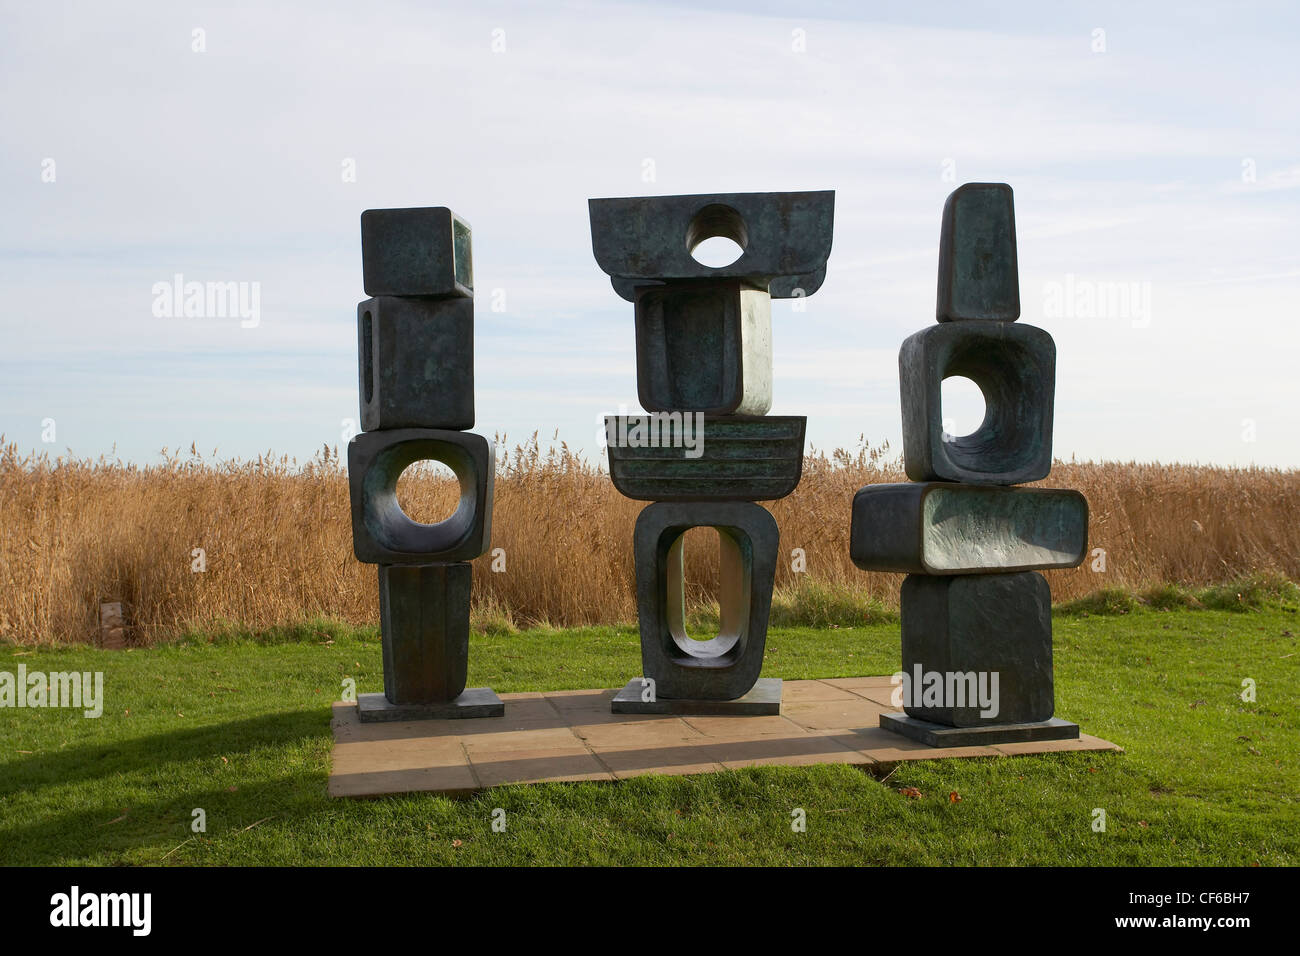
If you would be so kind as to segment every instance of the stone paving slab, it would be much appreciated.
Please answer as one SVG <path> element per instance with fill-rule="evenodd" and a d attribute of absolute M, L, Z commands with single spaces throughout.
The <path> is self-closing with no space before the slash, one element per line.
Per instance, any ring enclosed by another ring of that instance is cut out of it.
<path fill-rule="evenodd" d="M 670 775 L 705 773 L 752 766 L 869 765 L 907 760 L 1003 756 L 1068 751 L 1122 751 L 1118 746 L 1084 733 L 1079 739 L 966 747 L 934 748 L 880 728 L 880 714 L 898 711 L 890 705 L 891 679 L 887 676 L 785 682 L 781 714 L 763 716 L 684 716 L 610 713 L 614 689 L 501 694 L 506 705 L 504 717 L 361 723 L 355 704 L 335 703 L 332 724 L 335 740 L 329 784 L 331 797 L 366 797 L 421 791 L 457 796 L 504 784 L 595 780 L 614 781 L 651 773 Z"/>

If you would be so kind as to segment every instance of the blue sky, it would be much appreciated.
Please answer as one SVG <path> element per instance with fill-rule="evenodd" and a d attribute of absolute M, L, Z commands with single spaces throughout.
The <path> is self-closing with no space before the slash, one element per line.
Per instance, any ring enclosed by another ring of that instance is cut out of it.
<path fill-rule="evenodd" d="M 595 196 L 835 188 L 836 232 L 826 283 L 801 314 L 774 303 L 774 414 L 808 414 L 810 442 L 822 448 L 899 440 L 898 344 L 933 320 L 938 229 L 944 196 L 963 181 L 1007 181 L 1016 189 L 1023 320 L 1049 330 L 1058 344 L 1055 453 L 1067 457 L 1299 466 L 1300 159 L 1298 13 L 1280 4 L 1127 4 L 613 3 L 448 5 L 375 1 L 364 4 L 5 3 L 0 41 L 0 271 L 6 303 L 0 352 L 0 432 L 22 448 L 153 461 L 163 445 L 243 457 L 267 450 L 305 458 L 357 420 L 355 310 L 362 291 L 358 215 L 371 206 L 451 205 L 475 229 L 477 431 L 519 441 L 536 431 L 593 451 L 599 415 L 637 406 L 631 306 L 615 295 L 592 257 L 585 199 Z M 261 321 L 155 316 L 153 286 L 180 273 L 189 281 L 258 283 Z M 1130 308 L 1087 305 L 1086 296 L 1132 289 Z M 977 404 L 954 394 L 949 410 L 963 432 Z M 1085 296 L 1062 310 L 1062 293 Z"/>

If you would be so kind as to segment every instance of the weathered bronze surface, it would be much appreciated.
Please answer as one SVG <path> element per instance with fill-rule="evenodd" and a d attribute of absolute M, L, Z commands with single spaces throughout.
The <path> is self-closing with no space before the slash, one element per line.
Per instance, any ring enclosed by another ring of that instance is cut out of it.
<path fill-rule="evenodd" d="M 364 287 L 371 297 L 358 305 L 358 379 L 362 432 L 348 444 L 348 471 L 354 551 L 359 561 L 378 564 L 385 693 L 358 695 L 358 715 L 363 722 L 501 716 L 505 706 L 490 688 L 466 688 L 472 559 L 485 552 L 490 542 L 495 459 L 493 442 L 464 430 L 474 426 L 474 317 L 471 233 L 468 224 L 446 207 L 365 210 L 361 217 Z M 454 470 L 460 485 L 460 502 L 451 517 L 434 524 L 418 523 L 402 512 L 395 493 L 402 470 L 423 459 L 439 461 Z"/>
<path fill-rule="evenodd" d="M 468 660 L 470 599 L 472 566 L 465 562 L 400 566 L 381 565 L 378 570 L 385 697 L 393 704 L 450 702 L 465 690 Z"/>
<path fill-rule="evenodd" d="M 459 430 L 472 428 L 475 420 L 473 358 L 474 307 L 472 298 L 434 299 L 382 296 L 365 300 L 358 305 L 359 388 L 361 403 L 361 428 L 366 431 L 412 427 L 426 427 Z"/>
<path fill-rule="evenodd" d="M 752 689 L 761 671 L 779 540 L 777 523 L 762 506 L 746 502 L 657 502 L 641 510 L 634 532 L 638 608 L 644 676 L 654 679 L 656 697 L 731 701 Z M 688 635 L 685 624 L 682 537 L 690 528 L 712 526 L 720 533 L 720 624 L 717 636 L 699 641 Z"/>
<path fill-rule="evenodd" d="M 777 531 L 770 514 L 747 501 L 779 499 L 793 491 L 801 475 L 805 419 L 764 419 L 772 404 L 771 297 L 804 297 L 816 291 L 824 280 L 833 232 L 834 192 L 708 194 L 588 200 L 594 256 L 619 295 L 635 303 L 638 392 L 641 405 L 668 426 L 668 442 L 622 441 L 631 416 L 607 418 L 609 469 L 616 488 L 629 497 L 657 502 L 641 512 L 634 535 L 644 677 L 655 682 L 661 712 L 715 713 L 721 702 L 731 702 L 734 713 L 780 706 L 780 683 L 767 685 L 763 699 L 741 699 L 752 690 L 760 672 L 775 568 Z M 680 600 L 682 534 L 692 526 L 715 526 L 720 534 L 722 624 L 719 635 L 705 642 L 686 639 Z M 731 239 L 740 250 L 737 258 L 726 266 L 708 266 L 691 255 L 702 242 L 717 237 Z M 612 706 L 645 707 L 647 702 L 632 699 L 630 683 Z M 687 434 L 697 415 L 704 416 L 701 436 Z M 704 439 L 699 449 L 683 439 L 692 437 Z"/>
<path fill-rule="evenodd" d="M 695 419 L 668 417 L 652 420 L 647 416 L 607 416 L 607 451 L 611 481 L 622 494 L 633 499 L 651 501 L 755 501 L 780 499 L 793 491 L 801 477 L 806 419 L 802 416 L 766 416 L 753 418 L 705 417 L 696 435 Z M 618 444 L 622 437 L 635 437 L 638 424 L 648 437 L 653 420 L 660 444 Z M 692 441 L 699 440 L 697 458 L 681 436 L 689 424 Z"/>
<path fill-rule="evenodd" d="M 1051 466 L 1056 347 L 1049 333 L 1027 324 L 986 321 L 963 321 L 931 326 L 905 339 L 899 357 L 905 470 L 913 481 L 955 481 L 990 484 L 1019 484 L 1046 478 Z M 981 424 L 971 435 L 954 437 L 945 433 L 942 408 L 942 380 L 954 376 L 970 378 L 982 391 L 987 411 Z"/>
<path fill-rule="evenodd" d="M 984 574 L 947 577 L 909 574 L 901 588 L 902 672 L 912 683 L 913 704 L 903 708 L 912 717 L 957 727 L 1045 721 L 1054 715 L 1050 589 L 1042 575 L 1032 571 L 1012 574 Z M 926 673 L 942 675 L 945 697 L 935 706 L 929 706 L 924 694 Z M 974 675 L 976 697 L 981 689 L 990 690 L 995 712 L 984 717 L 979 702 L 972 703 L 968 675 Z M 964 706 L 948 694 L 949 684 L 965 697 Z M 918 688 L 917 674 L 923 675 Z"/>
<path fill-rule="evenodd" d="M 495 455 L 492 441 L 471 432 L 411 428 L 359 433 L 347 447 L 354 547 L 357 559 L 366 563 L 393 564 L 424 564 L 467 561 L 486 552 L 490 542 Z M 437 460 L 456 473 L 461 489 L 460 503 L 451 517 L 434 525 L 414 522 L 402 511 L 396 497 L 396 484 L 404 468 L 420 460 Z"/>
<path fill-rule="evenodd" d="M 588 200 L 594 256 L 621 296 L 631 301 L 637 286 L 692 279 L 747 279 L 780 297 L 812 294 L 822 283 L 833 236 L 834 191 L 710 194 L 594 199 Z M 710 267 L 697 262 L 690 253 L 701 241 L 716 236 L 728 237 L 744 250 L 736 261 L 725 267 Z M 773 280 L 780 280 L 774 290 L 769 288 Z"/>
<path fill-rule="evenodd" d="M 1087 552 L 1088 509 L 1085 497 L 1075 490 L 995 487 L 952 483 L 926 482 L 867 485 L 854 498 L 850 543 L 851 560 L 863 570 L 938 575 L 1078 567 Z"/>
<path fill-rule="evenodd" d="M 936 315 L 939 321 L 970 320 L 1015 321 L 1020 315 L 1017 250 L 1012 188 L 1008 185 L 997 183 L 967 183 L 953 192 L 945 203 L 941 231 Z"/>
<path fill-rule="evenodd" d="M 903 674 L 915 685 L 938 681 L 944 692 L 904 699 L 906 715 L 883 715 L 881 726 L 935 747 L 1079 737 L 1076 724 L 1054 719 L 1050 587 L 1034 569 L 1078 567 L 1087 552 L 1088 512 L 1086 498 L 1072 490 L 999 487 L 1040 480 L 1051 471 L 1056 346 L 1048 332 L 1015 322 L 1020 312 L 1013 192 L 1007 184 L 971 183 L 956 189 L 945 202 L 941 233 L 935 325 L 905 339 L 899 357 L 905 471 L 912 483 L 869 485 L 853 499 L 850 552 L 860 569 L 908 573 L 901 590 Z M 982 390 L 986 410 L 981 424 L 968 436 L 947 434 L 942 405 L 942 382 L 951 377 L 968 377 Z M 967 679 L 992 692 L 991 706 L 970 704 Z"/>
<path fill-rule="evenodd" d="M 472 238 L 469 224 L 446 207 L 368 209 L 361 215 L 361 227 L 364 289 L 368 296 L 473 297 Z"/>
<path fill-rule="evenodd" d="M 647 411 L 696 411 L 716 415 L 766 415 L 772 404 L 772 364 L 771 301 L 767 291 L 738 280 L 700 280 L 638 289 L 634 303 L 639 401 Z"/>

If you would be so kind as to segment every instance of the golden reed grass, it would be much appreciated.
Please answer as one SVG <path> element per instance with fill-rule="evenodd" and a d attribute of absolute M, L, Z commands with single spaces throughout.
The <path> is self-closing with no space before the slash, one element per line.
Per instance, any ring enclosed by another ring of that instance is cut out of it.
<path fill-rule="evenodd" d="M 159 465 L 26 456 L 0 440 L 0 638 L 25 645 L 94 639 L 101 601 L 123 601 L 131 641 L 150 642 L 195 629 L 224 628 L 255 632 L 325 617 L 363 625 L 377 622 L 376 570 L 352 555 L 347 479 L 336 450 L 325 448 L 307 465 L 268 455 L 244 462 L 205 461 L 197 452 L 166 454 Z M 1146 587 L 1169 582 L 1191 587 L 1222 583 L 1257 571 L 1300 579 L 1300 471 L 1181 465 L 1058 462 L 1045 485 L 1081 489 L 1091 504 L 1090 547 L 1106 550 L 1106 571 L 1093 571 L 1091 559 L 1078 569 L 1048 573 L 1055 600 L 1068 600 L 1110 587 Z M 504 552 L 504 571 L 492 571 L 492 554 L 475 561 L 475 620 L 566 626 L 635 621 L 632 531 L 641 504 L 619 496 L 604 473 L 562 447 L 542 453 L 535 437 L 512 452 L 499 451 L 492 546 Z M 849 561 L 847 543 L 851 497 L 865 483 L 905 480 L 899 463 L 865 444 L 857 453 L 812 454 L 797 492 L 769 506 L 781 528 L 778 594 L 819 585 L 896 605 L 901 575 L 859 572 Z M 399 498 L 412 517 L 427 519 L 450 512 L 456 492 L 450 480 L 407 472 L 399 485 Z M 687 556 L 692 605 L 708 605 L 717 560 L 705 528 L 688 538 Z M 791 571 L 794 548 L 806 554 L 806 574 Z M 194 571 L 201 548 L 205 571 Z"/>

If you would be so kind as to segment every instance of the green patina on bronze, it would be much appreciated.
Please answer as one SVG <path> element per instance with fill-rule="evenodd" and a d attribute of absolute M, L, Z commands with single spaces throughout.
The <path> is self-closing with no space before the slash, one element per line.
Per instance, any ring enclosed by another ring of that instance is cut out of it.
<path fill-rule="evenodd" d="M 650 501 L 747 501 L 776 500 L 793 492 L 801 476 L 806 418 L 801 416 L 764 417 L 745 419 L 704 417 L 698 430 L 693 416 L 610 416 L 606 418 L 610 475 L 615 487 L 628 498 Z M 657 434 L 659 448 L 643 443 Z M 632 427 L 634 422 L 646 423 L 638 434 Z M 655 432 L 650 431 L 650 422 L 655 422 Z M 699 457 L 690 457 L 698 449 Z"/>
<path fill-rule="evenodd" d="M 755 686 L 762 666 L 780 534 L 773 516 L 761 506 L 744 501 L 698 502 L 658 502 L 642 509 L 634 529 L 634 549 L 637 572 L 637 601 L 644 676 L 655 680 L 654 697 L 690 700 L 738 700 Z M 719 538 L 719 627 L 715 638 L 697 641 L 686 633 L 684 604 L 683 535 L 694 527 L 715 527 Z"/>
<path fill-rule="evenodd" d="M 907 573 L 901 593 L 903 673 L 919 682 L 926 673 L 956 689 L 958 679 L 998 680 L 995 706 L 985 710 L 948 698 L 908 702 L 905 715 L 882 714 L 880 726 L 936 747 L 1078 738 L 1078 725 L 1054 717 L 1050 591 L 1045 579 L 1033 570 L 1078 567 L 1087 551 L 1088 509 L 1085 497 L 1073 490 L 1004 487 L 1046 478 L 1051 466 L 1056 347 L 1048 332 L 1018 323 L 1020 305 L 1013 195 L 1006 183 L 970 183 L 948 196 L 942 215 L 935 325 L 906 338 L 899 355 L 905 470 L 911 483 L 868 485 L 853 500 L 850 545 L 852 561 L 863 570 Z M 941 384 L 949 377 L 968 377 L 985 398 L 985 417 L 971 434 L 955 437 L 945 431 Z"/>
<path fill-rule="evenodd" d="M 866 486 L 855 495 L 850 536 L 851 559 L 863 570 L 938 575 L 1078 567 L 1087 552 L 1088 506 L 1082 494 L 1070 489 L 1008 488 L 949 483 L 926 482 L 922 483 L 886 483 Z"/>
<path fill-rule="evenodd" d="M 635 301 L 635 326 L 639 401 L 647 411 L 697 411 L 715 415 L 765 415 L 772 403 L 771 308 L 768 291 L 741 280 L 694 280 L 637 289 Z"/>
<path fill-rule="evenodd" d="M 471 231 L 467 223 L 453 215 L 452 220 L 453 241 L 452 248 L 454 263 L 453 270 L 455 281 L 461 286 L 472 291 L 474 285 L 473 280 Z"/>
<path fill-rule="evenodd" d="M 941 232 L 936 314 L 939 321 L 968 320 L 1014 321 L 1020 314 L 1017 253 L 1012 190 L 1007 184 L 971 183 L 954 190 L 945 203 Z"/>
<path fill-rule="evenodd" d="M 1078 491 L 1051 489 L 1010 489 L 934 484 L 922 498 L 920 561 L 932 573 L 957 573 L 973 570 L 999 570 L 1072 568 L 1081 564 L 1087 549 L 1088 511 L 1086 500 Z"/>
<path fill-rule="evenodd" d="M 589 199 L 593 254 L 620 296 L 632 302 L 637 287 L 697 279 L 747 279 L 779 298 L 811 296 L 822 283 L 833 237 L 834 190 L 806 192 L 733 193 Z M 716 236 L 728 237 L 744 250 L 740 257 L 726 267 L 712 267 L 697 262 L 690 253 L 701 241 Z"/>
<path fill-rule="evenodd" d="M 1045 722 L 1054 715 L 1050 590 L 1042 575 L 1032 571 L 1012 574 L 984 574 L 961 577 L 907 576 L 901 588 L 902 671 L 910 677 L 919 672 L 983 676 L 990 691 L 992 676 L 997 674 L 997 691 L 986 716 L 967 699 L 962 707 L 954 697 L 929 706 L 923 697 L 903 707 L 909 716 L 952 726 L 979 726 Z"/>
<path fill-rule="evenodd" d="M 610 705 L 615 712 L 774 714 L 780 709 L 780 682 L 767 682 L 757 694 L 778 546 L 778 531 L 771 515 L 752 501 L 782 498 L 795 489 L 802 472 L 805 418 L 764 418 L 772 405 L 771 297 L 798 298 L 813 294 L 823 282 L 832 239 L 834 192 L 707 194 L 589 200 L 593 254 L 620 296 L 634 302 L 639 400 L 651 415 L 607 418 L 609 470 L 615 488 L 628 497 L 656 502 L 642 511 L 636 526 L 635 561 L 644 678 L 656 684 L 652 701 L 643 700 L 637 680 L 629 683 Z M 719 529 L 721 625 L 717 636 L 707 641 L 685 640 L 682 607 L 682 534 L 699 525 Z M 711 238 L 729 238 L 741 252 L 728 266 L 711 266 L 693 258 L 694 249 Z"/>
<path fill-rule="evenodd" d="M 446 702 L 457 698 L 466 687 L 469 637 L 469 616 L 472 567 L 466 562 L 404 566 L 380 566 L 378 571 L 385 696 L 393 704 Z"/>
<path fill-rule="evenodd" d="M 1021 323 L 986 321 L 961 321 L 930 326 L 904 340 L 899 356 L 905 470 L 913 481 L 937 480 L 992 484 L 1018 484 L 1046 478 L 1051 460 L 1056 348 L 1050 335 L 1041 329 Z M 941 382 L 954 375 L 969 378 L 979 387 L 985 399 L 986 415 L 975 432 L 958 438 L 944 433 Z"/>
<path fill-rule="evenodd" d="M 357 559 L 368 564 L 425 564 L 468 561 L 486 552 L 490 545 L 495 461 L 494 443 L 472 432 L 410 427 L 357 434 L 348 445 L 348 464 L 354 549 Z M 435 524 L 416 523 L 403 512 L 396 498 L 396 484 L 401 474 L 410 464 L 426 460 L 438 461 L 451 469 L 458 477 L 461 492 L 459 506 L 449 518 Z"/>
<path fill-rule="evenodd" d="M 435 299 L 379 295 L 358 304 L 358 327 L 360 362 L 361 426 L 364 431 L 412 427 L 429 427 L 459 430 L 472 428 L 475 422 L 474 374 L 474 300 L 466 298 Z"/>
<path fill-rule="evenodd" d="M 466 688 L 472 567 L 468 562 L 486 551 L 490 544 L 495 458 L 493 442 L 464 430 L 474 426 L 474 326 L 472 236 L 469 225 L 445 206 L 366 210 L 360 215 L 364 286 L 369 298 L 357 306 L 361 433 L 348 444 L 348 472 L 354 552 L 359 561 L 377 564 L 385 692 L 357 695 L 358 716 L 362 722 L 503 716 L 504 704 L 490 688 Z M 433 524 L 416 522 L 403 512 L 395 493 L 399 477 L 409 465 L 430 459 L 450 467 L 460 483 L 460 502 L 451 517 Z"/>
<path fill-rule="evenodd" d="M 364 290 L 369 296 L 473 297 L 470 225 L 446 207 L 368 209 L 361 214 L 361 228 Z"/>

